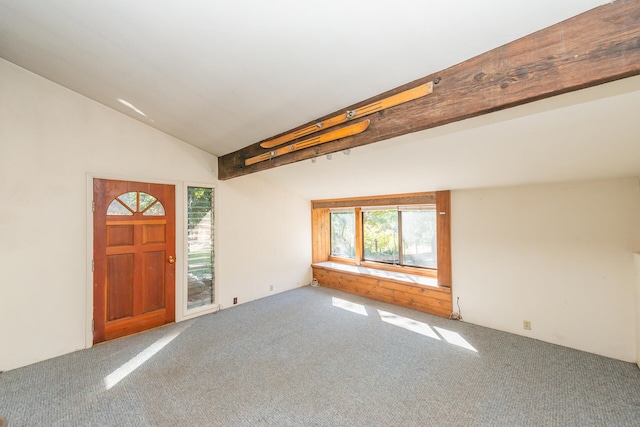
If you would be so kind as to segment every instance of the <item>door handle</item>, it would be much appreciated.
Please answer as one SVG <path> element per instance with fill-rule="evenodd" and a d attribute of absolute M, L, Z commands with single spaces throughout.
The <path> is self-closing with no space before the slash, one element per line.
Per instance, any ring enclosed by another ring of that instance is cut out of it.
<path fill-rule="evenodd" d="M 171 256 L 170 255 L 168 261 L 170 264 L 174 264 L 176 260 Z"/>

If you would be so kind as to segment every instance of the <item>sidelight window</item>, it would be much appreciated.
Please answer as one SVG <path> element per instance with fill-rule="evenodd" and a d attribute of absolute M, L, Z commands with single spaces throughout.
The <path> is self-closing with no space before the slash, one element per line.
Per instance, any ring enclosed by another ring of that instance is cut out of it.
<path fill-rule="evenodd" d="M 215 281 L 214 260 L 214 201 L 215 193 L 213 188 L 201 187 L 187 187 L 187 271 L 188 285 L 187 306 L 188 310 L 213 304 L 215 299 L 214 286 Z"/>

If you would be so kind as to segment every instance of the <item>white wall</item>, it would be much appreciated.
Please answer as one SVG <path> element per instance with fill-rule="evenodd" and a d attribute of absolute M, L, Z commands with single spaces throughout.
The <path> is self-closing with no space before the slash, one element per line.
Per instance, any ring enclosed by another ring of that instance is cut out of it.
<path fill-rule="evenodd" d="M 220 189 L 220 205 L 230 208 L 220 210 L 218 217 L 218 245 L 222 248 L 217 257 L 220 270 L 217 280 L 225 285 L 220 290 L 219 301 L 226 308 L 232 306 L 233 297 L 238 297 L 238 303 L 242 303 L 283 291 L 309 284 L 311 280 L 311 213 L 309 200 L 293 195 L 260 179 L 257 174 L 222 182 Z"/>
<path fill-rule="evenodd" d="M 640 193 L 637 178 L 614 180 L 459 191 L 452 192 L 452 245 L 454 301 L 459 297 L 462 314 L 465 321 L 627 361 L 636 361 L 636 334 L 637 286 L 633 255 L 640 247 Z M 532 331 L 523 331 L 523 320 L 532 321 Z"/>
<path fill-rule="evenodd" d="M 636 363 L 640 368 L 640 253 L 635 253 L 634 257 L 636 268 L 636 325 Z"/>
<path fill-rule="evenodd" d="M 5 61 L 0 59 L 0 261 L 0 371 L 11 369 L 90 346 L 91 293 L 90 274 L 91 223 L 89 215 L 91 176 L 174 183 L 177 191 L 177 224 L 182 224 L 183 182 L 215 183 L 216 158 L 189 145 Z M 274 293 L 306 283 L 310 260 L 310 232 L 294 238 L 290 230 L 310 230 L 308 202 L 283 191 L 265 187 L 261 180 L 247 176 L 243 181 L 219 183 L 217 262 L 218 299 L 227 308 L 233 295 L 245 302 L 268 294 L 268 284 L 274 283 Z M 177 227 L 177 254 L 181 253 L 183 234 Z M 272 243 L 279 239 L 287 249 L 272 250 Z M 177 295 L 182 295 L 182 275 L 177 275 Z M 261 195 L 254 201 L 248 198 L 256 194 Z M 176 308 L 179 320 L 179 301 Z"/>

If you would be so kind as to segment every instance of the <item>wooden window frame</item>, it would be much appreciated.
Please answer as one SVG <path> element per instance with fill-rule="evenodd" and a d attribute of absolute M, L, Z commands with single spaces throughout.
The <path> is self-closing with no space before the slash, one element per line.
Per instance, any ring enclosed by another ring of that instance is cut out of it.
<path fill-rule="evenodd" d="M 439 287 L 451 288 L 450 191 L 429 192 L 378 196 L 335 199 L 317 200 L 311 201 L 312 215 L 312 262 L 316 263 L 328 261 L 403 273 L 437 278 Z M 394 265 L 364 260 L 362 236 L 362 207 L 413 205 L 427 205 L 436 205 L 437 269 Z M 330 244 L 330 213 L 332 208 L 354 208 L 356 219 L 356 254 L 355 259 L 332 256 Z"/>

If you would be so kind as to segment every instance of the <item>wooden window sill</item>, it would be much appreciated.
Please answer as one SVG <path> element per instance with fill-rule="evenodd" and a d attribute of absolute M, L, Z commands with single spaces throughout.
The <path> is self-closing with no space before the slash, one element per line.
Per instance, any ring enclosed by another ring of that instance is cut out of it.
<path fill-rule="evenodd" d="M 364 267 L 376 270 L 385 270 L 402 274 L 428 277 L 433 278 L 437 278 L 437 270 L 435 269 L 406 266 L 390 264 L 372 261 L 366 261 L 364 260 L 357 263 L 355 259 L 338 257 L 330 255 L 328 261 L 340 264 L 352 265 Z"/>

